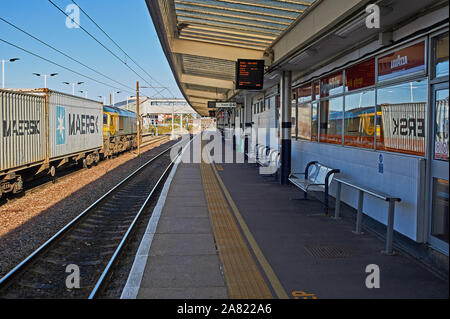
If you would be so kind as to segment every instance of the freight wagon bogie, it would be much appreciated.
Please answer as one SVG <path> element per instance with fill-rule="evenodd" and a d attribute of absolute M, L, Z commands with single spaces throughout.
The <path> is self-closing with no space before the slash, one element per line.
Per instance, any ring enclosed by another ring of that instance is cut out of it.
<path fill-rule="evenodd" d="M 0 177 L 0 199 L 2 198 L 3 194 L 6 194 L 12 192 L 13 194 L 17 194 L 21 192 L 23 189 L 23 184 L 22 177 L 19 175 L 15 175 L 17 174 L 13 173 Z"/>

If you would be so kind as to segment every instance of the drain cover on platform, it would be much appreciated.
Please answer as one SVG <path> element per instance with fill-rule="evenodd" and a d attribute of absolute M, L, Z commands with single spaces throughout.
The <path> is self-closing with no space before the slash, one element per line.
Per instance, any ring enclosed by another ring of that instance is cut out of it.
<path fill-rule="evenodd" d="M 342 247 L 330 246 L 305 246 L 305 249 L 310 253 L 312 257 L 317 258 L 345 258 L 352 257 L 352 255 L 349 251 L 349 250 Z"/>

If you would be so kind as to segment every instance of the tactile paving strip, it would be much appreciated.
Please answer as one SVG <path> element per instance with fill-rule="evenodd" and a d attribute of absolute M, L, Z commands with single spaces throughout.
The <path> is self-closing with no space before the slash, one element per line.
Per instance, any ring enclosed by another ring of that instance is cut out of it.
<path fill-rule="evenodd" d="M 212 224 L 217 247 L 222 264 L 229 292 L 230 298 L 235 299 L 271 299 L 273 297 L 235 221 L 226 199 L 221 190 L 210 164 L 201 163 L 201 170 L 204 189 Z"/>

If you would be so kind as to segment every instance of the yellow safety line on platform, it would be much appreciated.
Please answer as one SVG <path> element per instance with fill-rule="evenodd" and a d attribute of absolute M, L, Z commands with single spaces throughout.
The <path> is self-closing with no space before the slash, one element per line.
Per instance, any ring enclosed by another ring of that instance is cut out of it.
<path fill-rule="evenodd" d="M 277 276 L 268 261 L 265 257 L 255 239 L 244 220 L 226 187 L 218 173 L 216 169 L 214 164 L 212 164 L 213 169 L 217 179 L 227 200 L 231 207 L 238 222 L 258 261 L 265 273 L 272 287 L 276 294 L 279 299 L 289 299 L 289 297 Z"/>
<path fill-rule="evenodd" d="M 234 219 L 231 211 L 214 174 L 212 167 L 208 164 L 202 163 L 201 166 L 202 177 L 206 200 L 210 214 L 215 238 L 219 254 L 223 267 L 230 298 L 235 299 L 269 299 L 273 298 L 269 288 L 266 283 Z"/>

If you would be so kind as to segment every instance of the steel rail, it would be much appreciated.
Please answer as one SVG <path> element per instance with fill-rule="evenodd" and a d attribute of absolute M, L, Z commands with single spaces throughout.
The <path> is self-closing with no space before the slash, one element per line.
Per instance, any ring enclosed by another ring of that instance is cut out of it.
<path fill-rule="evenodd" d="M 88 299 L 94 299 L 99 292 L 100 288 L 113 265 L 117 257 L 120 253 L 127 240 L 129 235 L 132 231 L 134 227 L 148 203 L 153 196 L 154 193 L 161 183 L 166 175 L 171 169 L 177 160 L 182 156 L 185 146 L 180 150 L 179 154 L 172 161 L 163 173 L 155 185 L 138 212 L 123 238 L 120 243 L 102 274 L 98 280 Z M 191 144 L 191 139 L 187 145 Z"/>
<path fill-rule="evenodd" d="M 10 271 L 3 277 L 0 280 L 0 289 L 10 280 L 35 258 L 47 247 L 58 239 L 65 233 L 75 224 L 86 215 L 95 207 L 109 196 L 121 186 L 128 181 L 143 169 L 162 156 L 172 149 L 178 146 L 182 141 L 181 141 L 165 150 L 144 164 L 124 179 L 101 197 L 97 201 L 92 204 L 74 219 L 65 226 L 53 236 L 31 254 L 19 264 Z"/>

